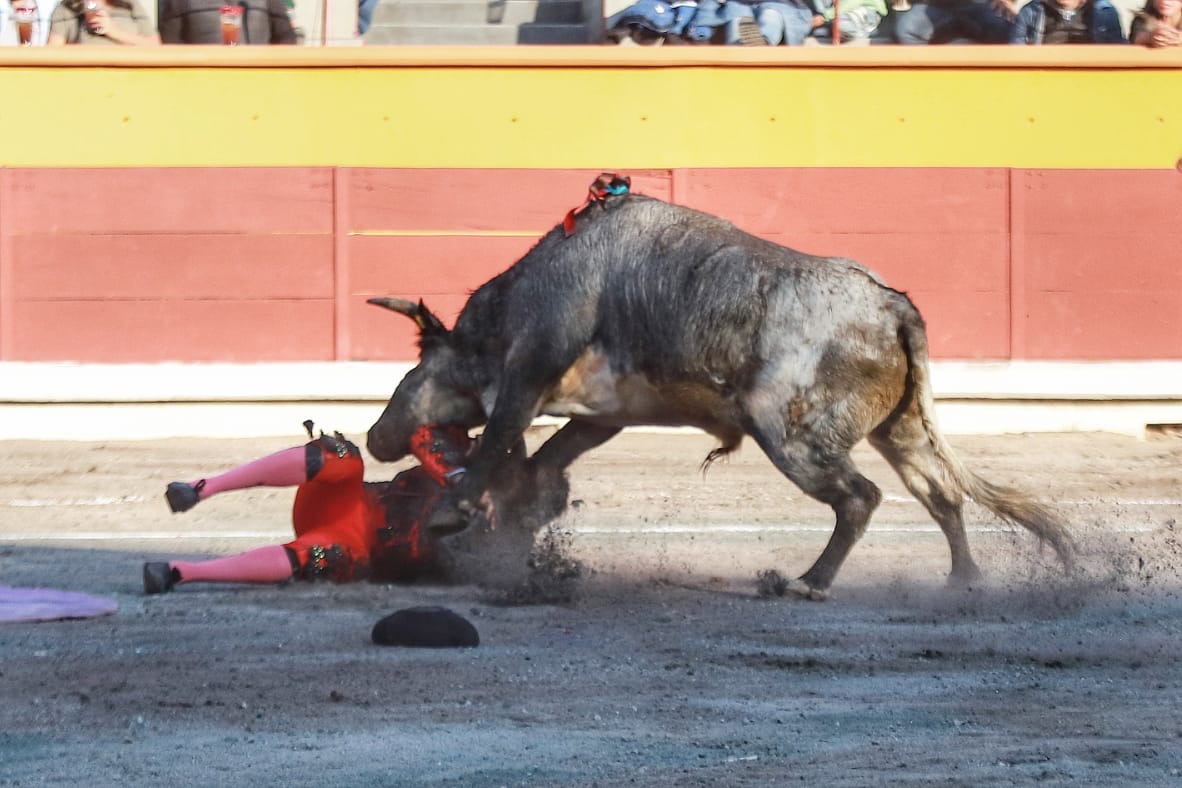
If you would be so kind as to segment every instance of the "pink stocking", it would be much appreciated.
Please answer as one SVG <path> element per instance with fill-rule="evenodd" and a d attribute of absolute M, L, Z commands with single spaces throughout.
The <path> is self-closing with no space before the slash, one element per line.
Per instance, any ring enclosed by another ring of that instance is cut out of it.
<path fill-rule="evenodd" d="M 277 487 L 298 485 L 307 481 L 306 458 L 306 446 L 300 446 L 283 450 L 232 469 L 222 474 L 207 478 L 203 487 L 199 488 L 199 499 L 203 500 L 217 493 L 257 486 L 273 486 Z M 193 483 L 197 488 L 200 483 Z"/>
<path fill-rule="evenodd" d="M 198 562 L 172 561 L 169 566 L 181 574 L 178 584 L 198 581 L 209 582 L 276 583 L 289 579 L 293 572 L 287 550 L 281 545 L 270 545 L 227 557 Z"/>

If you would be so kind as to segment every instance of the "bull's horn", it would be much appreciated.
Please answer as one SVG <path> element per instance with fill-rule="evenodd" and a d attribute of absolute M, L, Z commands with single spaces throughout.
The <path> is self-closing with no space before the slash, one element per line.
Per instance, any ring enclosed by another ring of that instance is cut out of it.
<path fill-rule="evenodd" d="M 405 315 L 413 320 L 422 334 L 445 333 L 447 330 L 440 320 L 427 308 L 421 300 L 416 303 L 406 299 L 394 297 L 377 297 L 367 299 L 367 303 L 386 308 Z"/>
<path fill-rule="evenodd" d="M 417 304 L 409 300 L 395 297 L 375 297 L 367 299 L 367 303 L 389 309 L 393 311 L 398 312 L 413 318 L 415 310 L 417 309 Z"/>

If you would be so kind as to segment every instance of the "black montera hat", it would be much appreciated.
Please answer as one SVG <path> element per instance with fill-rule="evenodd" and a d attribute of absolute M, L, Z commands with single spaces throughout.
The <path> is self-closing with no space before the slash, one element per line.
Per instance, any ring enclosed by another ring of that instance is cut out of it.
<path fill-rule="evenodd" d="M 459 647 L 474 647 L 479 645 L 479 636 L 474 626 L 467 620 L 449 609 L 440 607 L 416 607 L 400 610 L 383 618 L 376 623 L 372 631 L 372 639 L 375 644 L 393 646 L 438 648 Z"/>

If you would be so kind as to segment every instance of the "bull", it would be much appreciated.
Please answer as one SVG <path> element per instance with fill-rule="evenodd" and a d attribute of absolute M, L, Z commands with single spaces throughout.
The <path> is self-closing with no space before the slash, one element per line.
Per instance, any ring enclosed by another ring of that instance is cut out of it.
<path fill-rule="evenodd" d="M 470 512 L 502 464 L 523 461 L 523 433 L 540 413 L 569 419 L 527 462 L 539 469 L 561 472 L 576 458 L 631 425 L 686 425 L 702 429 L 720 440 L 703 466 L 736 448 L 749 435 L 781 473 L 808 495 L 834 509 L 836 524 L 827 545 L 811 567 L 796 580 L 765 572 L 771 591 L 823 599 L 881 499 L 881 491 L 852 463 L 851 450 L 864 437 L 885 459 L 941 528 L 951 550 L 950 584 L 968 586 L 981 578 L 966 537 L 963 508 L 966 497 L 1051 544 L 1064 565 L 1072 566 L 1072 539 L 1056 515 L 1020 491 L 988 482 L 964 466 L 940 432 L 935 419 L 924 321 L 910 298 L 852 259 L 808 255 L 749 234 L 720 218 L 642 195 L 607 196 L 552 230 L 515 264 L 472 293 L 451 331 L 421 302 L 388 297 L 370 301 L 412 318 L 419 328 L 420 360 L 397 387 L 382 415 L 368 432 L 368 449 L 378 460 L 395 461 L 407 454 L 410 435 L 419 424 L 439 423 L 486 428 L 458 492 Z"/>

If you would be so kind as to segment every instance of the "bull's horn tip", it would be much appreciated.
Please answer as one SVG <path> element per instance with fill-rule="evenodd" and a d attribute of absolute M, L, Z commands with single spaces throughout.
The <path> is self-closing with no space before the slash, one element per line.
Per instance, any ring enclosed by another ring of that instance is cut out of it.
<path fill-rule="evenodd" d="M 414 306 L 413 302 L 408 301 L 404 299 L 393 297 L 373 297 L 368 299 L 366 303 L 395 311 L 405 313 Z"/>

